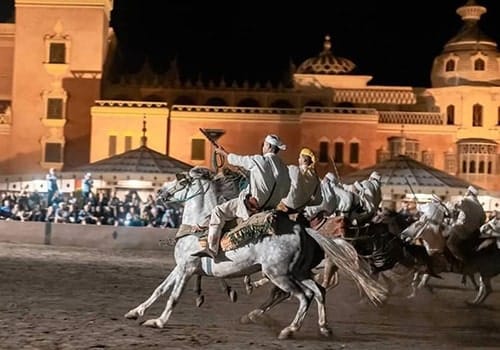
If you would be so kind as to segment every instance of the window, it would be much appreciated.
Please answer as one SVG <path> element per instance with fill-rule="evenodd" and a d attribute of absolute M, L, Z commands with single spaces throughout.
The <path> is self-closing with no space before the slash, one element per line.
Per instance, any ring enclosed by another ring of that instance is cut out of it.
<path fill-rule="evenodd" d="M 66 63 L 66 47 L 65 43 L 63 43 L 51 42 L 49 48 L 49 63 L 56 64 L 62 64 Z"/>
<path fill-rule="evenodd" d="M 319 143 L 319 162 L 322 163 L 328 163 L 329 161 L 329 152 L 328 147 L 329 149 L 329 143 L 324 141 Z"/>
<path fill-rule="evenodd" d="M 117 149 L 117 136 L 115 135 L 110 135 L 108 141 L 108 156 L 111 156 L 116 155 Z"/>
<path fill-rule="evenodd" d="M 484 71 L 485 69 L 485 61 L 483 59 L 479 58 L 474 61 L 474 70 L 477 71 Z"/>
<path fill-rule="evenodd" d="M 191 148 L 191 159 L 194 160 L 205 160 L 205 140 L 203 139 L 192 139 Z"/>
<path fill-rule="evenodd" d="M 48 98 L 47 101 L 47 113 L 46 115 L 47 119 L 63 119 L 63 103 L 64 105 L 63 99 L 59 98 Z"/>
<path fill-rule="evenodd" d="M 343 163 L 343 154 L 344 144 L 341 142 L 335 142 L 334 147 L 334 159 L 335 163 Z"/>
<path fill-rule="evenodd" d="M 492 173 L 492 161 L 488 161 L 488 164 L 487 173 L 490 174 Z"/>
<path fill-rule="evenodd" d="M 446 153 L 445 154 L 445 168 L 446 172 L 453 174 L 455 174 L 456 170 L 456 157 L 454 153 L 448 152 Z"/>
<path fill-rule="evenodd" d="M 485 172 L 485 163 L 482 159 L 480 162 L 479 160 L 478 173 L 480 173 L 481 174 Z"/>
<path fill-rule="evenodd" d="M 424 150 L 426 151 L 422 151 L 422 163 L 432 167 L 434 166 L 434 153 L 430 150 Z"/>
<path fill-rule="evenodd" d="M 462 161 L 462 173 L 465 173 L 463 174 L 467 173 L 467 163 L 466 161 Z"/>
<path fill-rule="evenodd" d="M 454 125 L 454 119 L 455 109 L 454 105 L 449 105 L 446 110 L 447 120 L 447 125 Z"/>
<path fill-rule="evenodd" d="M 475 127 L 482 127 L 483 123 L 482 121 L 483 117 L 483 106 L 479 104 L 475 104 L 473 107 L 473 121 L 472 126 Z"/>
<path fill-rule="evenodd" d="M 125 152 L 131 150 L 132 148 L 132 136 L 125 136 L 125 145 L 124 143 Z"/>
<path fill-rule="evenodd" d="M 500 126 L 500 107 L 498 107 L 497 110 L 497 126 Z"/>
<path fill-rule="evenodd" d="M 445 71 L 447 72 L 454 71 L 455 69 L 455 61 L 451 59 L 447 61 L 445 67 Z"/>
<path fill-rule="evenodd" d="M 45 157 L 44 162 L 49 163 L 62 163 L 62 145 L 61 143 L 57 143 L 47 142 L 45 145 Z"/>
<path fill-rule="evenodd" d="M 476 162 L 474 161 L 470 161 L 469 166 L 469 173 L 476 173 Z"/>
<path fill-rule="evenodd" d="M 358 164 L 359 162 L 359 143 L 350 143 L 350 158 L 349 160 L 351 164 Z"/>

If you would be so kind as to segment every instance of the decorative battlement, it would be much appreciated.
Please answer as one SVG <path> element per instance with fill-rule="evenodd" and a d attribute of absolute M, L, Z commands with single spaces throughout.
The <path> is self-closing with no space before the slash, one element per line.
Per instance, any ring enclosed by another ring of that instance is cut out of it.
<path fill-rule="evenodd" d="M 377 110 L 372 108 L 362 108 L 340 107 L 323 107 L 307 106 L 303 108 L 303 112 L 308 113 L 323 113 L 346 114 L 377 114 Z"/>
<path fill-rule="evenodd" d="M 412 112 L 390 111 L 379 111 L 379 123 L 394 124 L 412 124 L 435 125 L 444 125 L 443 119 L 443 115 L 439 113 L 427 112 Z"/>
<path fill-rule="evenodd" d="M 375 103 L 380 104 L 415 104 L 417 100 L 415 94 L 412 90 L 405 90 L 401 88 L 395 89 L 372 89 L 367 88 L 363 89 L 334 89 L 333 102 L 345 102 L 356 103 L 371 104 Z"/>
<path fill-rule="evenodd" d="M 235 113 L 258 114 L 268 114 L 291 115 L 295 115 L 300 114 L 301 110 L 299 109 L 277 108 L 253 107 L 219 106 L 207 106 L 185 105 L 175 105 L 171 107 L 173 111 L 196 112 L 229 113 Z"/>
<path fill-rule="evenodd" d="M 169 105 L 165 102 L 159 102 L 137 101 L 130 101 L 110 100 L 96 100 L 95 103 L 96 106 L 105 107 L 133 107 L 138 108 L 136 107 L 158 108 L 165 108 Z"/>

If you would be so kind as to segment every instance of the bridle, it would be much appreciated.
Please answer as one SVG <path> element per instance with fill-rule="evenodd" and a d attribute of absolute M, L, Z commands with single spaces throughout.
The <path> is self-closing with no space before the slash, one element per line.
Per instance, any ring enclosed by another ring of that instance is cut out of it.
<path fill-rule="evenodd" d="M 177 180 L 173 193 L 171 190 L 165 190 L 161 189 L 159 198 L 163 204 L 184 203 L 189 200 L 201 195 L 205 195 L 209 190 L 211 185 L 211 181 L 206 181 L 208 182 L 206 188 L 202 185 L 204 184 L 200 181 L 207 178 L 195 178 L 185 175 L 181 179 Z M 194 193 L 188 196 L 189 189 L 195 182 L 196 180 L 199 184 L 199 189 Z M 175 194 L 184 190 L 185 190 L 183 197 L 179 199 L 172 199 Z"/>

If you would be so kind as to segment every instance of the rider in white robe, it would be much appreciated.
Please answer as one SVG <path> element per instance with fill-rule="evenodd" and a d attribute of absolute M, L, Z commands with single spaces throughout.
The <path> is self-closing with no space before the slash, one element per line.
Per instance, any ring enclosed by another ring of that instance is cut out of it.
<path fill-rule="evenodd" d="M 227 157 L 227 162 L 231 165 L 243 168 L 249 172 L 249 183 L 247 187 L 241 191 L 238 197 L 216 206 L 212 212 L 210 219 L 208 233 L 208 247 L 194 254 L 196 256 L 207 256 L 215 259 L 218 253 L 222 228 L 224 227 L 225 223 L 236 218 L 246 220 L 255 213 L 264 210 L 275 208 L 283 197 L 287 195 L 290 187 L 290 179 L 288 169 L 277 154 L 281 150 L 286 150 L 286 147 L 276 135 L 267 135 L 263 143 L 262 150 L 262 155 L 251 155 L 243 156 L 225 152 L 221 147 L 215 150 L 217 153 Z"/>
<path fill-rule="evenodd" d="M 486 215 L 482 206 L 477 197 L 478 193 L 477 189 L 470 185 L 464 197 L 456 206 L 456 210 L 458 210 L 458 215 L 452 224 L 449 232 L 449 236 L 446 244 L 451 253 L 459 260 L 463 261 L 467 254 L 467 252 L 475 248 L 470 246 L 471 240 L 474 240 L 479 233 L 479 229 L 486 222 Z"/>
<path fill-rule="evenodd" d="M 298 161 L 299 165 L 289 165 L 288 168 L 291 182 L 288 194 L 283 198 L 278 206 L 280 210 L 291 213 L 295 213 L 302 212 L 306 206 L 319 205 L 323 200 L 320 183 L 321 182 L 314 168 L 316 158 L 312 150 L 308 148 L 303 148 L 300 152 Z"/>
<path fill-rule="evenodd" d="M 337 208 L 337 197 L 335 193 L 335 189 L 339 182 L 336 176 L 332 173 L 328 172 L 321 181 L 320 188 L 321 186 L 322 201 L 319 205 L 307 206 L 305 209 L 305 214 L 307 218 L 311 219 L 317 216 L 318 214 L 323 213 L 323 215 L 328 216 L 333 214 Z"/>
<path fill-rule="evenodd" d="M 358 191 L 361 201 L 362 211 L 356 211 L 352 213 L 351 217 L 357 220 L 358 224 L 360 223 L 364 223 L 371 220 L 375 215 L 380 204 L 382 200 L 381 185 L 381 177 L 376 171 L 372 172 L 367 180 L 363 180 L 361 183 L 355 182 L 354 185 Z"/>

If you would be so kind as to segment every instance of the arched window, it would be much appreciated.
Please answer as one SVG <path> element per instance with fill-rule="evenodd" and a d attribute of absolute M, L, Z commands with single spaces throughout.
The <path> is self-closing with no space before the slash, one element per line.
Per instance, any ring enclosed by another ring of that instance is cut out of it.
<path fill-rule="evenodd" d="M 487 173 L 490 174 L 492 173 L 492 161 L 489 161 L 488 164 Z"/>
<path fill-rule="evenodd" d="M 474 70 L 479 71 L 484 71 L 485 69 L 485 61 L 483 59 L 479 58 L 474 61 Z"/>
<path fill-rule="evenodd" d="M 343 157 L 344 143 L 342 142 L 335 142 L 334 147 L 334 159 L 335 163 L 343 163 Z"/>
<path fill-rule="evenodd" d="M 329 142 L 323 141 L 319 143 L 319 162 L 322 163 L 328 163 L 329 161 Z"/>
<path fill-rule="evenodd" d="M 473 161 L 470 161 L 469 166 L 469 173 L 476 173 L 476 165 L 475 161 L 471 160 Z"/>
<path fill-rule="evenodd" d="M 358 164 L 359 162 L 359 149 L 360 151 L 359 143 L 355 142 L 351 142 L 353 143 L 350 143 L 350 149 L 349 162 L 352 164 Z"/>
<path fill-rule="evenodd" d="M 454 119 L 455 109 L 454 105 L 449 105 L 446 110 L 447 120 L 447 125 L 454 125 Z"/>
<path fill-rule="evenodd" d="M 482 127 L 483 125 L 483 106 L 479 104 L 475 104 L 473 107 L 473 121 L 472 126 L 477 127 Z"/>
<path fill-rule="evenodd" d="M 478 173 L 480 173 L 481 174 L 485 172 L 485 163 L 482 159 L 480 162 L 479 160 Z"/>
<path fill-rule="evenodd" d="M 454 71 L 455 69 L 455 61 L 451 59 L 447 61 L 445 67 L 445 71 L 447 72 Z"/>
<path fill-rule="evenodd" d="M 467 163 L 466 161 L 462 161 L 462 172 L 463 174 L 467 173 Z"/>

